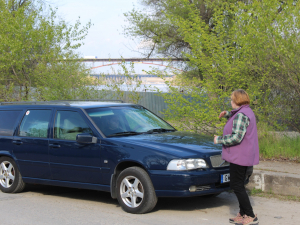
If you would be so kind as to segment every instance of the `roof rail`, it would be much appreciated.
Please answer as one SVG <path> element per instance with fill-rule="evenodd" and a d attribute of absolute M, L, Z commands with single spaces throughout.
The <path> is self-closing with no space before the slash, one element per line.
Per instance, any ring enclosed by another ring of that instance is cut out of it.
<path fill-rule="evenodd" d="M 14 102 L 0 102 L 0 105 L 41 105 L 55 103 L 60 103 L 67 106 L 70 106 L 70 104 L 66 102 L 58 101 L 16 101 Z"/>
<path fill-rule="evenodd" d="M 109 99 L 75 99 L 71 100 L 59 100 L 62 101 L 94 101 L 107 102 L 111 102 L 111 101 L 124 103 L 124 101 L 122 100 L 117 100 L 113 99 L 115 100 Z"/>
<path fill-rule="evenodd" d="M 124 103 L 123 102 L 122 100 L 115 100 L 97 99 L 76 99 L 74 100 L 62 100 L 44 101 L 24 101 L 6 102 L 0 102 L 0 105 L 38 105 L 49 104 L 53 103 L 66 105 L 66 106 L 70 106 L 70 101 L 93 101 L 108 102 L 112 101 Z"/>

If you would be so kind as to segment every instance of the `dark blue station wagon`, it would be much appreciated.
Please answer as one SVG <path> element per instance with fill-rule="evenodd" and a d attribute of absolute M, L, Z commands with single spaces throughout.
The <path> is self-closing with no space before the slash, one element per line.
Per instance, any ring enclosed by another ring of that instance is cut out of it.
<path fill-rule="evenodd" d="M 229 168 L 228 163 L 222 160 L 220 146 L 213 145 L 212 140 L 197 134 L 178 131 L 165 121 L 140 105 L 114 102 L 62 101 L 55 101 L 51 102 L 0 103 L 0 188 L 2 192 L 15 193 L 22 191 L 27 183 L 61 186 L 106 191 L 111 193 L 112 198 L 117 198 L 119 203 L 126 212 L 135 213 L 145 213 L 151 211 L 157 203 L 157 197 L 187 197 L 205 195 L 215 195 L 229 189 Z"/>

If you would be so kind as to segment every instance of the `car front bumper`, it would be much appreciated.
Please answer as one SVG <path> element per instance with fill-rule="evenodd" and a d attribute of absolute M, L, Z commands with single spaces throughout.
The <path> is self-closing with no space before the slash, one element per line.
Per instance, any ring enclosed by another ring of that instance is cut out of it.
<path fill-rule="evenodd" d="M 178 171 L 156 170 L 152 170 L 148 171 L 156 192 L 157 197 L 185 197 L 206 195 L 218 193 L 229 190 L 230 188 L 229 182 L 221 184 L 221 175 L 229 173 L 229 167 L 225 167 L 227 168 L 217 169 L 198 170 L 192 171 Z M 195 191 L 191 191 L 192 188 Z"/>

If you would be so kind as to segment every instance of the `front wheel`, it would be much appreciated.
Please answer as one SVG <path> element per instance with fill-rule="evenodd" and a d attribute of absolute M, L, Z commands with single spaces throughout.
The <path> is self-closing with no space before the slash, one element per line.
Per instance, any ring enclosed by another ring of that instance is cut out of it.
<path fill-rule="evenodd" d="M 157 198 L 155 192 L 155 191 L 150 178 L 146 171 L 139 167 L 130 167 L 121 172 L 122 173 L 118 176 L 117 183 L 117 199 L 123 210 L 129 213 L 140 214 L 146 213 L 152 210 L 155 206 L 157 202 Z"/>
<path fill-rule="evenodd" d="M 25 184 L 22 179 L 22 177 L 18 169 L 16 164 L 13 159 L 6 157 L 1 157 L 0 160 L 0 189 L 2 192 L 9 193 L 15 193 L 20 192 L 25 188 Z"/>

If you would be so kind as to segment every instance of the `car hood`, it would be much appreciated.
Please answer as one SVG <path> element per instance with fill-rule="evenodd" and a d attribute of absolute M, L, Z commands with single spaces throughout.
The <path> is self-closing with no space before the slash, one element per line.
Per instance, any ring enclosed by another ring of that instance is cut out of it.
<path fill-rule="evenodd" d="M 221 145 L 213 145 L 213 138 L 210 136 L 206 136 L 189 132 L 174 131 L 176 132 L 155 133 L 151 134 L 146 134 L 131 136 L 115 138 L 116 141 L 129 144 L 132 144 L 153 149 L 179 157 L 194 157 L 206 155 L 215 155 L 221 153 Z"/>

